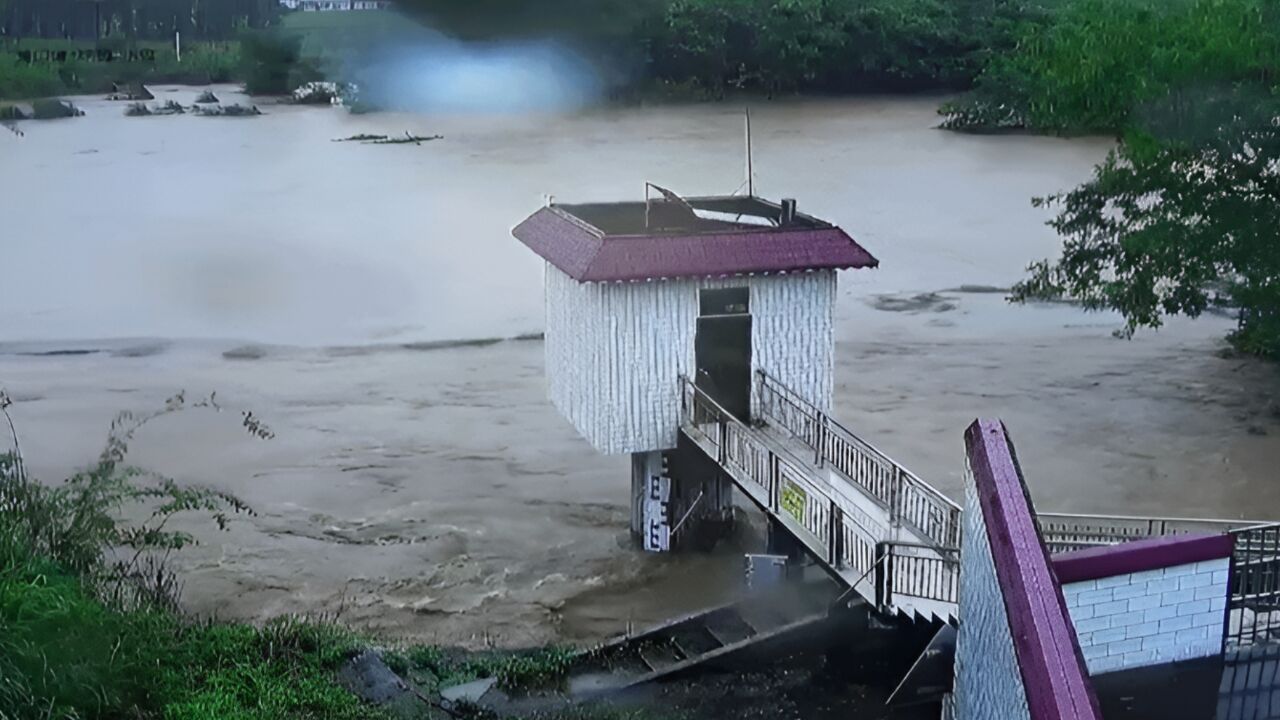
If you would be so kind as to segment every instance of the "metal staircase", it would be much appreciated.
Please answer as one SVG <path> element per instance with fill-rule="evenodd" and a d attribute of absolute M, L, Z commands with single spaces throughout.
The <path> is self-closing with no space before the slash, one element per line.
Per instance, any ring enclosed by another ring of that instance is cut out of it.
<path fill-rule="evenodd" d="M 764 373 L 757 372 L 755 423 L 745 424 L 688 379 L 681 379 L 682 432 L 732 478 L 742 491 L 803 545 L 808 554 L 844 585 L 882 613 L 934 621 L 955 622 L 958 595 L 960 506 Z"/>

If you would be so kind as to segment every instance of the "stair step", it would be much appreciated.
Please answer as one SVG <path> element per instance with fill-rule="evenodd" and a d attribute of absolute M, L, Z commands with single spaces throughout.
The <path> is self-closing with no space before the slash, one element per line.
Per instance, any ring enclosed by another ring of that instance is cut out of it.
<path fill-rule="evenodd" d="M 682 653 L 673 645 L 669 643 L 657 643 L 646 646 L 639 651 L 639 656 L 652 671 L 660 671 L 673 665 L 685 659 Z"/>
<path fill-rule="evenodd" d="M 704 624 L 692 627 L 682 628 L 673 635 L 672 641 L 686 656 L 691 658 L 715 650 L 725 645 Z"/>
<path fill-rule="evenodd" d="M 741 641 L 758 634 L 756 629 L 736 612 L 727 611 L 710 616 L 705 627 L 710 635 L 721 644 L 727 646 Z"/>
<path fill-rule="evenodd" d="M 790 609 L 766 604 L 756 604 L 742 608 L 741 614 L 744 620 L 759 632 L 768 632 L 788 624 L 800 618 Z"/>

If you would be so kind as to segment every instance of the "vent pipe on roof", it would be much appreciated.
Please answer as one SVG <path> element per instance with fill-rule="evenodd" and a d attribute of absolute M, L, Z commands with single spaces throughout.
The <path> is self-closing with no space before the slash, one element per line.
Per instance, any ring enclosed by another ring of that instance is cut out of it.
<path fill-rule="evenodd" d="M 784 226 L 790 225 L 794 222 L 796 213 L 796 205 L 797 203 L 795 199 L 781 199 L 779 225 Z"/>

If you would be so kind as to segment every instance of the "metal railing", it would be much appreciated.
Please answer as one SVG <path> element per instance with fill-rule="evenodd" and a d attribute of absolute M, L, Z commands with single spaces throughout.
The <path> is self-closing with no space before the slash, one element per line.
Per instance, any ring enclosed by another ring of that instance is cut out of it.
<path fill-rule="evenodd" d="M 892 598 L 920 598 L 955 603 L 958 572 L 953 553 L 921 544 L 886 542 L 893 531 L 866 514 L 854 501 L 813 477 L 811 469 L 774 450 L 759 438 L 758 431 L 742 422 L 687 378 L 681 377 L 681 410 L 686 434 L 720 465 L 749 494 L 771 514 L 790 524 L 792 532 L 807 548 L 856 588 L 875 571 L 875 578 L 862 590 L 869 596 L 880 594 L 884 610 L 892 608 Z"/>
<path fill-rule="evenodd" d="M 941 547 L 958 547 L 961 533 L 961 507 L 901 465 L 820 411 L 809 402 L 762 371 L 757 369 L 758 409 L 766 420 L 786 430 L 813 450 L 817 465 L 831 467 L 889 511 L 892 523 L 908 525 L 919 534 Z"/>
<path fill-rule="evenodd" d="M 1042 535 L 1050 553 L 1054 554 L 1092 547 L 1111 545 L 1148 538 L 1190 533 L 1224 533 L 1265 524 L 1258 521 L 1184 518 L 1153 518 L 1088 514 L 1038 513 L 1037 518 Z"/>
<path fill-rule="evenodd" d="M 878 575 L 876 584 L 877 604 L 883 607 L 892 607 L 897 597 L 911 597 L 954 604 L 958 603 L 960 566 L 959 551 L 956 547 L 940 549 L 932 546 L 902 542 L 886 542 L 878 544 L 877 551 L 879 567 L 883 569 Z"/>
<path fill-rule="evenodd" d="M 681 377 L 681 407 L 687 431 L 694 440 L 752 496 L 771 513 L 799 526 L 798 538 L 835 569 L 860 573 L 870 569 L 875 558 L 873 545 L 884 538 L 876 537 L 859 523 L 860 510 L 814 481 L 806 469 L 787 457 L 779 454 L 754 438 L 754 431 L 687 378 Z"/>
<path fill-rule="evenodd" d="M 1235 541 L 1229 577 L 1229 595 L 1224 631 L 1224 650 L 1231 651 L 1258 645 L 1280 645 L 1280 525 L 1272 524 L 1233 531 Z"/>

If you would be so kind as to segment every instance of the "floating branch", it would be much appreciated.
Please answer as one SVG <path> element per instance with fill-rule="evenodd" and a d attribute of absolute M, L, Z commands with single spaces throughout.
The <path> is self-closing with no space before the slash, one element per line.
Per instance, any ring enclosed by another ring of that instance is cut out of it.
<path fill-rule="evenodd" d="M 354 135 L 346 138 L 336 139 L 332 142 L 359 142 L 363 144 L 411 144 L 420 145 L 424 142 L 443 139 L 443 135 L 419 136 L 406 132 L 403 137 L 394 137 L 385 135 L 365 134 Z"/>

